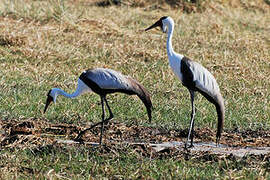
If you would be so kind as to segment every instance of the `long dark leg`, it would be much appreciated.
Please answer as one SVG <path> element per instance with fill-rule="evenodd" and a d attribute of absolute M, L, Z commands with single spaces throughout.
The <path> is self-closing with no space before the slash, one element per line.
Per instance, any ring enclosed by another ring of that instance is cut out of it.
<path fill-rule="evenodd" d="M 189 90 L 191 98 L 191 103 L 192 107 L 191 118 L 189 130 L 188 136 L 185 144 L 185 148 L 187 148 L 187 145 L 190 138 L 191 136 L 191 142 L 190 147 L 194 146 L 193 145 L 194 128 L 194 123 L 195 111 L 194 100 L 195 92 L 193 90 Z"/>
<path fill-rule="evenodd" d="M 195 96 L 195 92 L 193 91 L 192 93 L 194 94 L 192 95 L 191 96 L 192 109 L 191 118 L 193 118 L 192 130 L 191 137 L 191 145 L 190 145 L 192 148 L 193 144 L 194 132 L 194 128 L 195 118 L 196 108 L 194 102 Z"/>
<path fill-rule="evenodd" d="M 102 111 L 102 119 L 101 124 L 100 139 L 99 144 L 101 145 L 102 144 L 102 140 L 104 127 L 105 114 L 104 103 L 104 99 L 107 99 L 105 97 L 101 96 Z"/>
<path fill-rule="evenodd" d="M 82 141 L 81 139 L 82 135 L 84 135 L 86 131 L 90 130 L 95 127 L 103 123 L 106 123 L 114 117 L 114 116 L 108 104 L 106 97 L 104 97 L 104 100 L 109 111 L 110 115 L 108 118 L 103 121 L 103 120 L 93 125 L 89 128 L 85 129 L 86 130 L 81 131 L 75 139 L 76 140 L 81 142 Z M 104 115 L 105 117 L 105 112 Z"/>
<path fill-rule="evenodd" d="M 105 121 L 104 119 L 104 123 L 106 123 L 114 117 L 114 116 L 108 104 L 106 97 L 104 99 L 107 107 L 109 111 L 110 115 Z"/>

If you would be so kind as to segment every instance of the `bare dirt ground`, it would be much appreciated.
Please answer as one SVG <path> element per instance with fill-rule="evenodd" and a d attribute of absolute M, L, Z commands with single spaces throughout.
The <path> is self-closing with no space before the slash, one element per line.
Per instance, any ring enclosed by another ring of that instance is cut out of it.
<path fill-rule="evenodd" d="M 195 129 L 195 143 L 194 147 L 189 149 L 188 151 L 184 149 L 184 145 L 187 135 L 187 130 L 169 130 L 158 128 L 138 126 L 127 126 L 121 123 L 115 123 L 111 122 L 105 126 L 105 134 L 103 140 L 105 145 L 103 149 L 107 152 L 119 151 L 123 151 L 128 147 L 140 152 L 141 155 L 153 158 L 154 157 L 180 157 L 191 158 L 198 157 L 202 158 L 225 157 L 242 158 L 246 156 L 255 156 L 262 160 L 269 159 L 270 155 L 270 131 L 262 130 L 252 130 L 240 131 L 236 129 L 231 131 L 225 131 L 221 139 L 221 144 L 217 147 L 215 143 L 215 131 L 207 128 L 199 128 Z M 53 124 L 40 119 L 33 119 L 24 121 L 8 120 L 10 121 L 2 120 L 0 121 L 1 149 L 8 148 L 34 148 L 39 149 L 43 147 L 56 144 L 61 145 L 83 145 L 91 147 L 97 147 L 99 140 L 99 127 L 96 127 L 86 133 L 82 138 L 84 143 L 82 144 L 78 142 L 74 141 L 79 132 L 85 128 L 73 125 L 65 124 Z"/>

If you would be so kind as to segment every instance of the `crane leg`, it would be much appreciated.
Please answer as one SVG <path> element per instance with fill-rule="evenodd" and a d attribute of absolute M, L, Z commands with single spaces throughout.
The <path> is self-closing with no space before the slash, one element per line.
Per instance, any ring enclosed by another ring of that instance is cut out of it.
<path fill-rule="evenodd" d="M 82 135 L 84 135 L 86 131 L 90 130 L 95 127 L 101 124 L 104 128 L 104 122 L 105 124 L 110 120 L 114 117 L 114 116 L 108 104 L 106 97 L 101 97 L 102 109 L 103 113 L 102 111 L 103 115 L 102 113 L 102 121 L 99 122 L 91 126 L 91 127 L 84 130 L 79 133 L 75 139 L 75 141 L 83 142 L 82 141 L 81 139 Z M 105 116 L 104 102 L 105 100 L 105 102 L 110 114 L 110 116 L 104 120 Z M 101 137 L 100 141 L 100 143 L 102 139 L 102 135 Z M 102 134 L 103 134 L 103 128 L 102 130 Z"/>
<path fill-rule="evenodd" d="M 191 138 L 191 142 L 189 147 L 193 147 L 193 143 L 194 131 L 194 125 L 195 109 L 194 102 L 195 92 L 193 90 L 189 90 L 191 98 L 191 103 L 192 107 L 191 118 L 189 130 L 188 136 L 185 144 L 185 150 L 187 147 L 187 145 L 190 138 Z"/>
<path fill-rule="evenodd" d="M 106 97 L 104 99 L 107 107 L 109 111 L 110 115 L 104 122 L 104 123 L 108 123 L 108 121 L 112 119 L 114 116 L 111 110 L 109 105 L 108 104 Z"/>
<path fill-rule="evenodd" d="M 113 114 L 109 106 L 105 95 L 102 99 L 101 97 L 102 108 L 103 114 L 102 112 L 102 117 L 101 130 L 100 141 L 100 145 L 102 144 L 102 140 L 104 128 L 104 123 L 106 123 L 111 119 L 113 118 Z M 105 119 L 105 115 L 104 100 L 109 111 L 110 115 L 107 119 Z"/>
<path fill-rule="evenodd" d="M 102 144 L 102 140 L 104 127 L 105 114 L 104 103 L 104 99 L 107 99 L 105 97 L 101 97 L 102 112 L 102 117 L 101 126 L 100 135 L 100 139 L 99 144 L 101 145 Z"/>

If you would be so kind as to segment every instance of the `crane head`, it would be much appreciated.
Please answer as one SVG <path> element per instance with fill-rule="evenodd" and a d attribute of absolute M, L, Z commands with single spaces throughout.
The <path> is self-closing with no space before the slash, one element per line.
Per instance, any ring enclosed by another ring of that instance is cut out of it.
<path fill-rule="evenodd" d="M 156 22 L 152 25 L 146 29 L 144 30 L 147 31 L 151 29 L 156 27 L 160 27 L 161 30 L 165 33 L 167 28 L 166 27 L 163 22 L 163 20 L 167 19 L 169 17 L 166 16 L 162 17 Z"/>
<path fill-rule="evenodd" d="M 45 113 L 47 109 L 50 104 L 50 103 L 54 101 L 54 99 L 51 94 L 52 94 L 52 90 L 50 90 L 47 95 L 46 105 L 45 106 L 44 113 Z"/>

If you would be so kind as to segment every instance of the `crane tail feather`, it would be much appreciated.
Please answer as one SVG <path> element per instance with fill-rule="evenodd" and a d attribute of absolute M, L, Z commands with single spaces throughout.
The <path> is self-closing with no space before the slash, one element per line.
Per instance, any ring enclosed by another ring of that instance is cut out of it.
<path fill-rule="evenodd" d="M 152 119 L 152 114 L 151 116 L 152 110 L 152 103 L 150 97 L 150 95 L 144 87 L 140 84 L 138 84 L 140 88 L 140 92 L 139 90 L 137 94 L 138 96 L 144 104 L 146 108 L 149 120 L 150 123 Z"/>
<path fill-rule="evenodd" d="M 207 100 L 215 105 L 217 113 L 218 119 L 217 127 L 216 140 L 217 145 L 218 145 L 220 140 L 223 129 L 225 116 L 225 110 L 224 101 L 220 92 L 215 92 L 215 95 L 210 95 L 209 93 L 205 92 L 200 89 L 197 89 Z"/>
<path fill-rule="evenodd" d="M 128 81 L 129 79 L 131 85 L 134 92 L 141 100 L 144 104 L 146 108 L 149 120 L 150 123 L 152 118 L 151 112 L 152 114 L 152 104 L 151 100 L 150 95 L 146 89 L 145 87 L 135 80 L 131 78 L 128 78 Z"/>
<path fill-rule="evenodd" d="M 219 94 L 217 98 L 217 103 L 215 104 L 218 118 L 217 132 L 216 137 L 216 143 L 218 146 L 221 136 L 222 130 L 223 130 L 225 115 L 225 110 L 224 101 L 221 95 Z"/>

